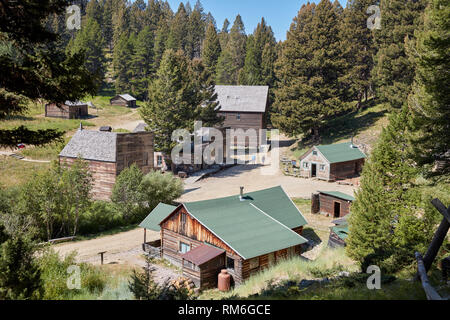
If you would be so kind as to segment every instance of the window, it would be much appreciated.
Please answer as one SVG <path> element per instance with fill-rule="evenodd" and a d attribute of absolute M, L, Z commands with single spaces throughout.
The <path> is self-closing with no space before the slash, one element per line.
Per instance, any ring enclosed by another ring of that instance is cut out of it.
<path fill-rule="evenodd" d="M 316 156 L 318 155 L 317 151 L 313 151 L 312 153 L 315 157 Z"/>
<path fill-rule="evenodd" d="M 303 168 L 307 169 L 308 167 L 309 169 L 309 163 L 308 162 L 304 162 L 303 164 Z"/>
<path fill-rule="evenodd" d="M 325 171 L 325 165 L 320 165 L 320 171 Z"/>
<path fill-rule="evenodd" d="M 191 249 L 190 245 L 182 242 L 180 242 L 180 253 L 184 253 L 182 254 L 189 252 Z"/>
<path fill-rule="evenodd" d="M 237 114 L 236 116 L 236 120 L 240 121 L 241 119 L 241 114 Z"/>
<path fill-rule="evenodd" d="M 160 155 L 158 155 L 157 158 L 157 165 L 158 167 L 162 167 L 163 161 L 163 157 Z"/>
<path fill-rule="evenodd" d="M 144 167 L 145 166 L 149 165 L 148 164 L 148 154 L 146 151 L 143 156 Z"/>
<path fill-rule="evenodd" d="M 229 269 L 234 270 L 235 266 L 235 260 L 233 258 L 227 257 L 227 269 Z"/>

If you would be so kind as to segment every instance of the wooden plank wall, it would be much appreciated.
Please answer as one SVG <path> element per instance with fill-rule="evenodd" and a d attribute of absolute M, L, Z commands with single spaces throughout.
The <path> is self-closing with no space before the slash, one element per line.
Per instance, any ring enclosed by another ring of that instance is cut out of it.
<path fill-rule="evenodd" d="M 331 164 L 330 177 L 331 180 L 345 179 L 346 178 L 352 177 L 360 173 L 362 170 L 363 164 L 364 166 L 365 159 L 357 159 L 359 160 L 355 160 L 346 162 Z"/>
<path fill-rule="evenodd" d="M 68 119 L 77 119 L 81 117 L 85 117 L 88 116 L 88 107 L 87 105 L 77 106 L 73 106 L 61 105 L 61 107 L 59 107 L 54 103 L 50 104 L 45 105 L 45 116 L 48 117 Z"/>
<path fill-rule="evenodd" d="M 341 213 L 340 217 L 343 217 L 350 213 L 350 207 L 352 202 L 331 196 L 329 195 L 321 194 L 319 195 L 320 209 L 320 213 L 322 214 L 329 215 L 333 217 L 334 215 L 334 203 L 336 202 L 340 203 L 341 207 Z"/>
<path fill-rule="evenodd" d="M 223 127 L 227 127 L 235 129 L 237 128 L 248 129 L 253 129 L 258 130 L 264 128 L 264 113 L 249 113 L 227 112 L 218 112 L 219 116 L 225 117 Z M 241 116 L 240 120 L 236 119 L 238 114 L 242 115 Z"/>
<path fill-rule="evenodd" d="M 108 201 L 111 196 L 113 187 L 115 183 L 116 177 L 116 164 L 111 162 L 105 162 L 85 160 L 89 163 L 89 169 L 92 174 L 94 181 L 92 192 L 93 199 Z M 66 164 L 70 166 L 77 159 L 64 157 L 59 157 L 60 164 Z"/>
<path fill-rule="evenodd" d="M 330 178 L 330 167 L 327 162 L 319 152 L 317 155 L 312 154 L 314 150 L 310 150 L 309 154 L 300 162 L 300 174 L 302 177 L 311 178 L 312 176 L 312 163 L 318 164 L 317 165 L 317 176 L 316 178 L 328 181 Z M 325 165 L 325 170 L 323 171 L 320 170 L 320 166 L 321 164 Z M 304 168 L 304 162 L 308 162 L 308 168 Z"/>
<path fill-rule="evenodd" d="M 154 167 L 154 148 L 153 133 L 149 132 L 138 132 L 140 133 L 124 134 L 118 134 L 117 137 L 116 149 L 117 155 L 117 175 L 119 175 L 122 170 L 130 166 L 134 163 L 141 169 L 144 174 L 149 173 Z"/>

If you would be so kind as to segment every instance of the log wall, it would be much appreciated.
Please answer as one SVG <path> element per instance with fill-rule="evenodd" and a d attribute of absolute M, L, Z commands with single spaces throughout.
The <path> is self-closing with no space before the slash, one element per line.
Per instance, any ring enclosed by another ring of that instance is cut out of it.
<path fill-rule="evenodd" d="M 72 106 L 62 105 L 59 107 L 54 103 L 50 104 L 45 104 L 45 116 L 54 118 L 73 119 L 77 119 L 88 116 L 88 105 L 76 106 Z"/>
<path fill-rule="evenodd" d="M 320 208 L 320 213 L 334 217 L 334 204 L 336 203 L 340 203 L 340 216 L 335 218 L 343 217 L 350 213 L 350 209 L 352 202 L 350 201 L 338 198 L 328 195 L 324 194 L 320 194 L 319 196 Z"/>
<path fill-rule="evenodd" d="M 365 161 L 365 159 L 357 159 L 359 160 L 355 160 L 351 161 L 331 164 L 330 176 L 330 180 L 335 181 L 340 179 L 344 179 L 348 178 L 353 177 L 360 174 Z"/>

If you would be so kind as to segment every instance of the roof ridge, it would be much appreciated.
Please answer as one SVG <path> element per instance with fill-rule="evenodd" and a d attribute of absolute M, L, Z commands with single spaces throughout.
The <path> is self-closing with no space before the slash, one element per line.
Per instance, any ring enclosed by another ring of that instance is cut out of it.
<path fill-rule="evenodd" d="M 297 236 L 301 238 L 306 241 L 307 241 L 306 239 L 285 225 L 268 214 L 262 210 L 252 203 L 249 204 L 254 207 L 254 208 L 258 210 L 265 215 L 285 228 L 296 235 Z"/>

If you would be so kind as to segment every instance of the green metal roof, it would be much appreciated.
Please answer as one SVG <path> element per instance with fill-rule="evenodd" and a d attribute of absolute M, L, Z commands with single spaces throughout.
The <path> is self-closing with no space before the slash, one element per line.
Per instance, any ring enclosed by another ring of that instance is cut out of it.
<path fill-rule="evenodd" d="M 335 191 L 319 191 L 320 193 L 332 196 L 338 198 L 350 201 L 355 201 L 355 199 L 354 197 L 347 194 L 341 193 L 343 192 Z"/>
<path fill-rule="evenodd" d="M 348 225 L 342 225 L 340 226 L 336 226 L 331 228 L 333 232 L 337 234 L 340 239 L 345 240 L 348 236 L 349 228 L 348 230 Z"/>
<path fill-rule="evenodd" d="M 207 228 L 245 259 L 249 259 L 304 243 L 308 241 L 290 229 L 306 225 L 306 220 L 281 187 L 273 188 L 246 194 L 245 201 L 240 201 L 239 196 L 183 204 L 189 213 Z"/>
<path fill-rule="evenodd" d="M 350 161 L 359 159 L 366 158 L 366 156 L 359 148 L 351 147 L 351 141 L 346 143 L 337 144 L 329 145 L 322 145 L 316 147 L 320 152 L 331 164 L 336 163 Z"/>
<path fill-rule="evenodd" d="M 160 222 L 163 220 L 174 211 L 177 207 L 160 203 L 142 222 L 139 226 L 143 228 L 155 231 L 160 231 Z"/>

